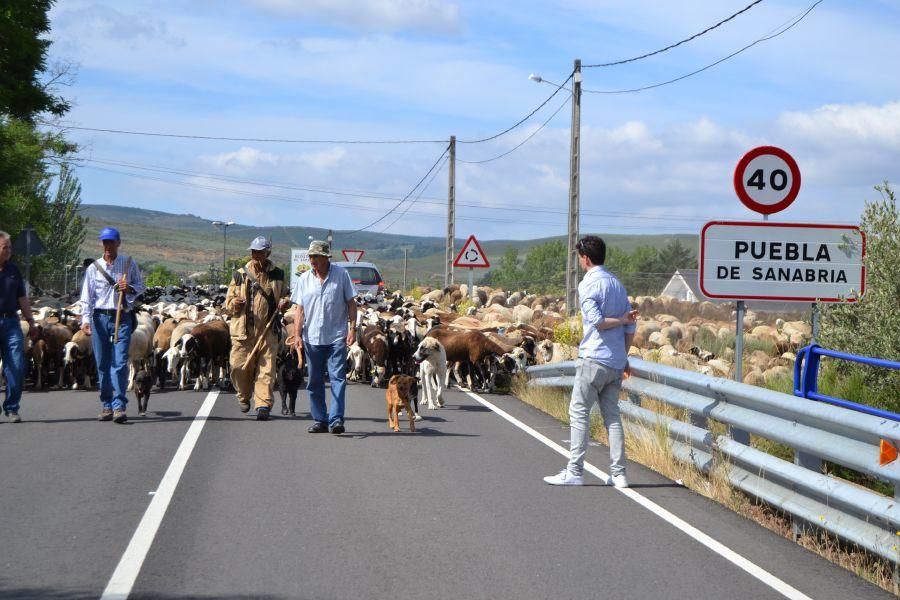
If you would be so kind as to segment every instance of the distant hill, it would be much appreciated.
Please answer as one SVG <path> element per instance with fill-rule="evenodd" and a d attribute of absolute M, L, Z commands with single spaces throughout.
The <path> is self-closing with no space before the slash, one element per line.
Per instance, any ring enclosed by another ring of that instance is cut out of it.
<path fill-rule="evenodd" d="M 144 269 L 160 263 L 183 275 L 206 269 L 211 264 L 222 265 L 223 234 L 211 221 L 191 214 L 174 214 L 138 208 L 108 205 L 82 205 L 81 214 L 89 219 L 88 234 L 82 248 L 84 256 L 99 256 L 99 244 L 96 240 L 96 232 L 107 226 L 117 227 L 123 235 L 123 251 L 135 257 Z M 340 248 L 362 249 L 366 251 L 364 259 L 376 263 L 391 287 L 399 286 L 403 276 L 403 249 L 408 248 L 408 282 L 416 281 L 432 285 L 443 283 L 445 238 L 363 232 L 355 233 L 336 230 L 334 234 L 336 259 L 341 261 Z M 309 236 L 324 240 L 328 230 L 310 227 L 258 227 L 236 223 L 227 231 L 227 254 L 229 258 L 248 255 L 247 247 L 254 236 L 265 235 L 273 240 L 273 260 L 279 264 L 289 263 L 291 247 L 308 247 Z M 682 234 L 658 235 L 620 235 L 600 232 L 609 245 L 628 251 L 640 246 L 663 247 L 676 239 L 689 248 L 697 248 L 699 236 Z M 523 259 L 530 248 L 554 240 L 565 241 L 565 235 L 528 240 L 479 240 L 489 259 L 497 260 L 508 247 L 516 248 Z M 459 249 L 465 240 L 459 238 L 454 246 Z M 465 281 L 465 275 L 457 272 L 456 280 Z"/>

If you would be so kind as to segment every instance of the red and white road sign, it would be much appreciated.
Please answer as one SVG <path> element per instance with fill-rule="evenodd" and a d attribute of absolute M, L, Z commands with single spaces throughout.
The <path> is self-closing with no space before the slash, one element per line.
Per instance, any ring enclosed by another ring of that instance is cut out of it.
<path fill-rule="evenodd" d="M 865 293 L 865 234 L 857 226 L 843 225 L 794 223 L 713 221 L 703 227 L 701 235 L 699 284 L 702 293 L 711 298 L 746 300 L 750 299 L 813 302 L 854 301 Z"/>
<path fill-rule="evenodd" d="M 346 261 L 351 262 L 358 262 L 363 256 L 365 252 L 364 250 L 352 249 L 343 249 L 342 253 Z"/>
<path fill-rule="evenodd" d="M 483 250 L 474 235 L 470 235 L 457 256 L 453 264 L 454 267 L 483 268 L 489 268 L 490 264 Z"/>
<path fill-rule="evenodd" d="M 785 209 L 796 199 L 801 185 L 801 177 L 799 168 L 793 157 L 781 148 L 770 146 L 762 146 L 753 149 L 743 156 L 736 166 L 733 179 L 735 191 L 743 204 L 752 210 L 766 215 L 775 213 Z"/>

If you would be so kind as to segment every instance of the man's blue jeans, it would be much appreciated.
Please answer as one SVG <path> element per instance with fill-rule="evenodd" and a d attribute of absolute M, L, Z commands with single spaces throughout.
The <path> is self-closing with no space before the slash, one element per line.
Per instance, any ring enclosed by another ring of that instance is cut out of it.
<path fill-rule="evenodd" d="M 344 340 L 331 345 L 305 345 L 306 356 L 308 363 L 308 382 L 307 389 L 309 394 L 310 410 L 313 421 L 327 423 L 331 426 L 343 422 L 345 406 L 346 374 L 347 346 Z M 324 377 L 326 369 L 330 379 L 332 400 L 330 410 L 326 412 Z"/>
<path fill-rule="evenodd" d="M 13 413 L 18 413 L 20 401 L 24 383 L 25 373 L 24 340 L 19 318 L 12 317 L 10 318 L 0 318 L 0 357 L 3 361 L 3 371 L 7 384 L 6 395 L 3 405 L 3 410 L 6 414 Z"/>
<path fill-rule="evenodd" d="M 110 340 L 115 326 L 115 315 L 95 311 L 92 318 L 92 346 L 97 365 L 101 404 L 104 409 L 125 410 L 128 402 L 126 394 L 129 371 L 128 350 L 133 329 L 131 314 L 122 312 L 118 332 L 118 340 L 115 344 Z"/>

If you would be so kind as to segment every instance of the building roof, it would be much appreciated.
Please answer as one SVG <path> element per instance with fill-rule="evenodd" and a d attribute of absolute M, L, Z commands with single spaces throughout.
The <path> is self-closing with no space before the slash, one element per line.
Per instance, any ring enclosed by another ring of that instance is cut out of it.
<path fill-rule="evenodd" d="M 747 309 L 757 312 L 801 313 L 811 310 L 811 303 L 805 302 L 773 301 L 757 300 L 745 300 L 744 304 Z M 716 304 L 735 304 L 736 300 L 726 300 L 709 298 L 701 291 L 699 283 L 699 269 L 677 269 L 673 275 L 672 280 L 680 277 L 699 301 L 709 301 Z"/>

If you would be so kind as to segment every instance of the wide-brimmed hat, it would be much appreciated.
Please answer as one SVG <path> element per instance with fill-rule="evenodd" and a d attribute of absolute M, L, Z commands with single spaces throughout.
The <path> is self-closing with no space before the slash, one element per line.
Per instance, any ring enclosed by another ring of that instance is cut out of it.
<path fill-rule="evenodd" d="M 257 236 L 251 243 L 248 249 L 251 250 L 271 250 L 271 242 L 264 236 Z"/>
<path fill-rule="evenodd" d="M 331 257 L 331 253 L 329 244 L 325 241 L 315 240 L 310 243 L 308 251 L 308 255 L 312 256 L 314 255 L 318 255 L 327 257 Z"/>

